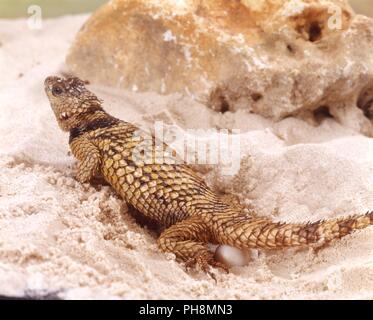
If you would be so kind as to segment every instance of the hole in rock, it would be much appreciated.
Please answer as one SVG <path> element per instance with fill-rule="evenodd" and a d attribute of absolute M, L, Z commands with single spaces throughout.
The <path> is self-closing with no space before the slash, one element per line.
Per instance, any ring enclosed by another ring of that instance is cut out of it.
<path fill-rule="evenodd" d="M 361 109 L 363 110 L 365 116 L 370 119 L 372 120 L 373 118 L 373 88 L 368 88 L 370 89 L 365 89 L 360 96 L 358 100 L 357 106 Z"/>
<path fill-rule="evenodd" d="M 228 112 L 230 109 L 229 103 L 228 102 L 225 97 L 221 96 L 220 99 L 220 107 L 218 109 L 219 112 L 224 113 Z"/>
<path fill-rule="evenodd" d="M 263 95 L 259 93 L 253 93 L 251 96 L 252 100 L 255 102 L 256 102 L 262 99 L 263 97 Z"/>
<path fill-rule="evenodd" d="M 290 44 L 289 43 L 286 47 L 289 52 L 291 53 L 295 53 L 295 51 L 294 47 Z"/>
<path fill-rule="evenodd" d="M 361 108 L 363 111 L 365 116 L 370 119 L 373 119 L 373 99 L 371 100 L 370 100 L 364 104 Z"/>
<path fill-rule="evenodd" d="M 314 42 L 320 40 L 322 36 L 322 28 L 318 21 L 316 21 L 311 23 L 308 29 L 309 40 L 312 42 Z"/>
<path fill-rule="evenodd" d="M 328 106 L 322 106 L 314 110 L 313 114 L 316 121 L 321 122 L 323 119 L 328 118 L 333 118 L 332 114 L 331 114 Z"/>
<path fill-rule="evenodd" d="M 222 87 L 217 87 L 211 92 L 208 104 L 214 110 L 221 113 L 225 113 L 229 111 L 231 111 L 231 107 L 227 98 L 226 97 L 225 93 L 225 89 L 221 88 Z"/>

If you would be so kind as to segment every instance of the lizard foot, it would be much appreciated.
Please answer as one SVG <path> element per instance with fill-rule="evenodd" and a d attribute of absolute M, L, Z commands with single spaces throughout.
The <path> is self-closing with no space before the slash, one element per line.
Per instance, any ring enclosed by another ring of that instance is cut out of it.
<path fill-rule="evenodd" d="M 224 271 L 228 274 L 229 273 L 229 269 L 226 265 L 215 260 L 214 255 L 209 252 L 202 252 L 197 255 L 193 258 L 189 259 L 185 264 L 187 270 L 192 267 L 198 266 L 199 267 L 212 278 L 217 282 L 217 280 L 215 276 L 210 270 L 210 266 L 220 269 Z"/>

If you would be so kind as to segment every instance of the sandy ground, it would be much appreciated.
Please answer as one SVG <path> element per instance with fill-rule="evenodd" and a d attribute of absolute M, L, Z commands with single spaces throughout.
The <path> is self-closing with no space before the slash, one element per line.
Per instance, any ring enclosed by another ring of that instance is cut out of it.
<path fill-rule="evenodd" d="M 354 233 L 316 254 L 309 250 L 289 250 L 277 252 L 254 252 L 251 262 L 245 267 L 234 267 L 228 275 L 216 271 L 217 285 L 211 278 L 197 271 L 186 273 L 183 266 L 157 250 L 155 232 L 139 226 L 127 212 L 126 206 L 109 187 L 81 185 L 73 179 L 75 159 L 68 155 L 68 136 L 59 130 L 43 90 L 43 78 L 61 70 L 66 53 L 73 38 L 86 16 L 75 16 L 46 21 L 41 31 L 28 30 L 25 20 L 11 21 L 0 20 L 0 289 L 0 294 L 15 295 L 55 292 L 62 298 L 121 298 L 170 299 L 174 298 L 219 299 L 300 299 L 373 298 L 373 228 Z M 302 121 L 290 118 L 274 124 L 260 117 L 242 112 L 220 115 L 199 104 L 179 95 L 163 97 L 152 93 L 116 92 L 101 88 L 92 88 L 104 99 L 107 110 L 123 119 L 149 125 L 155 120 L 171 118 L 182 128 L 236 128 L 241 130 L 241 170 L 233 176 L 223 176 L 221 166 L 201 168 L 209 184 L 220 192 L 234 193 L 245 205 L 252 207 L 260 214 L 286 221 L 308 221 L 365 212 L 373 209 L 373 140 L 355 133 L 341 126 L 332 119 L 325 119 L 319 127 L 314 127 Z"/>

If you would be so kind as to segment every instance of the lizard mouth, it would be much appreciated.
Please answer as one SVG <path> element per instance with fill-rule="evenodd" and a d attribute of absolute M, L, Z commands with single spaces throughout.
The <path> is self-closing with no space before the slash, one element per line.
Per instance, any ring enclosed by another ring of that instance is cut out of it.
<path fill-rule="evenodd" d="M 59 117 L 61 121 L 62 120 L 66 120 L 70 117 L 69 116 L 66 112 L 62 112 L 64 113 L 61 113 Z"/>

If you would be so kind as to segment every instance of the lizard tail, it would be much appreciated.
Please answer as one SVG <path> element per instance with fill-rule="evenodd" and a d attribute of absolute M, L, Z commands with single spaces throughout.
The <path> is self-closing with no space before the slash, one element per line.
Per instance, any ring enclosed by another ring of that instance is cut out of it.
<path fill-rule="evenodd" d="M 248 219 L 242 216 L 235 218 L 231 223 L 227 222 L 223 222 L 220 227 L 225 229 L 223 232 L 224 236 L 219 239 L 219 242 L 243 249 L 250 248 L 277 249 L 287 247 L 297 247 L 311 245 L 322 246 L 332 241 L 332 240 L 341 238 L 351 233 L 356 230 L 363 229 L 373 224 L 373 211 L 362 215 L 348 217 L 337 219 L 323 220 L 312 223 L 305 224 L 277 223 L 266 219 L 256 218 Z"/>

